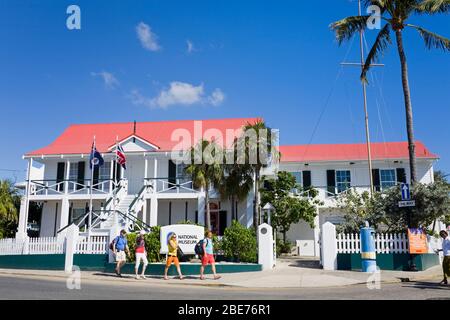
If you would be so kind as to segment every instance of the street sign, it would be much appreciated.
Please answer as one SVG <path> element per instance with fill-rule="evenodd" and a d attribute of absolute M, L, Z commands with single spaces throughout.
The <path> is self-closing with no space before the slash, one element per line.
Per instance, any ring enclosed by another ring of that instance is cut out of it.
<path fill-rule="evenodd" d="M 399 201 L 398 203 L 399 207 L 414 207 L 415 205 L 415 200 L 409 200 L 407 201 Z"/>
<path fill-rule="evenodd" d="M 409 184 L 405 183 L 402 183 L 401 186 L 401 191 L 402 201 L 407 201 L 411 199 L 410 196 L 410 189 Z"/>

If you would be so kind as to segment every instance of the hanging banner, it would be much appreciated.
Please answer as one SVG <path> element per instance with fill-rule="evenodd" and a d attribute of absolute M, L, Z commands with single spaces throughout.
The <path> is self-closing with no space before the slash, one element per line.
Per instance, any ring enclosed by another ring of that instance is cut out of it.
<path fill-rule="evenodd" d="M 408 230 L 409 252 L 411 254 L 423 254 L 428 253 L 427 237 L 425 233 L 422 229 L 416 228 L 409 228 Z"/>

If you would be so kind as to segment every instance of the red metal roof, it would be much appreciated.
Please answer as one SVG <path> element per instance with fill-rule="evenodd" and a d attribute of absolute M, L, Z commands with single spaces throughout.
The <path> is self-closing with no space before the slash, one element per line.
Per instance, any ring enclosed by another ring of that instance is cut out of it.
<path fill-rule="evenodd" d="M 43 148 L 27 153 L 26 156 L 56 155 L 63 154 L 90 154 L 94 135 L 96 138 L 96 146 L 98 151 L 104 153 L 108 152 L 108 148 L 115 144 L 116 138 L 120 141 L 133 135 L 134 122 L 127 123 L 93 124 L 70 125 L 54 142 Z M 175 146 L 179 144 L 178 140 L 172 142 L 171 135 L 177 129 L 186 129 L 191 135 L 191 140 L 196 139 L 195 144 L 208 129 L 218 129 L 222 134 L 224 140 L 226 140 L 226 133 L 227 129 L 237 130 L 249 123 L 254 123 L 261 118 L 238 118 L 234 119 L 197 120 L 202 124 L 199 128 L 199 138 L 195 137 L 194 126 L 195 120 L 161 121 L 157 122 L 137 122 L 136 127 L 136 136 L 150 143 L 159 147 L 158 151 L 171 151 Z M 223 142 L 231 144 L 234 141 L 225 141 Z"/>
<path fill-rule="evenodd" d="M 367 147 L 364 142 L 359 144 L 326 144 L 304 145 L 300 145 L 280 146 L 281 158 L 281 162 L 301 162 L 324 161 L 348 161 L 367 160 Z M 372 159 L 409 159 L 408 146 L 407 142 L 387 142 L 385 143 L 371 143 L 371 147 Z M 436 159 L 439 157 L 429 151 L 422 142 L 416 141 L 415 146 L 416 158 L 431 158 Z"/>

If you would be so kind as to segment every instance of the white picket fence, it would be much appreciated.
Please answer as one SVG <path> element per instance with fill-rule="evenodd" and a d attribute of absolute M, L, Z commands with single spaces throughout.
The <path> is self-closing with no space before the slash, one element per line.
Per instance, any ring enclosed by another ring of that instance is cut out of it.
<path fill-rule="evenodd" d="M 35 254 L 61 254 L 65 253 L 65 238 L 49 237 L 40 237 L 38 238 L 32 238 L 18 239 L 12 238 L 4 239 L 0 239 L 0 255 L 12 255 Z M 91 236 L 89 240 L 87 237 L 79 237 L 76 247 L 75 253 L 84 254 L 105 254 L 108 252 L 109 236 Z"/>
<path fill-rule="evenodd" d="M 109 248 L 108 249 L 109 241 L 109 236 L 91 236 L 90 239 L 87 237 L 80 237 L 77 243 L 75 253 L 80 254 L 104 254 L 108 252 Z"/>
<path fill-rule="evenodd" d="M 375 245 L 376 253 L 380 254 L 383 253 L 408 253 L 408 240 L 406 234 L 380 233 L 375 233 Z M 343 233 L 337 235 L 337 253 L 361 253 L 360 242 L 360 234 L 341 234 Z"/>

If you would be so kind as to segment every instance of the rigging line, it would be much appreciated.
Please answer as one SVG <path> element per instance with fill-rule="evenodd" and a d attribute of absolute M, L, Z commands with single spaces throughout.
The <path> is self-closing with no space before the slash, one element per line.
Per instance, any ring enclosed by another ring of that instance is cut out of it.
<path fill-rule="evenodd" d="M 394 129 L 390 115 L 390 113 L 386 111 L 388 110 L 386 101 L 384 97 L 383 85 L 384 81 L 385 70 L 386 69 L 382 68 L 382 79 L 381 81 L 379 80 L 376 72 L 371 72 L 371 73 L 375 79 L 375 81 L 377 85 L 376 86 L 378 89 L 380 96 L 383 108 L 386 115 L 391 132 L 394 132 Z M 364 41 L 366 49 L 368 50 L 368 45 L 366 40 L 364 37 Z"/>
<path fill-rule="evenodd" d="M 347 101 L 348 110 L 350 114 L 350 119 L 351 121 L 354 141 L 356 141 L 358 136 L 355 123 L 354 115 L 353 113 L 351 101 L 349 93 L 348 82 L 344 82 L 344 90 Z"/>
<path fill-rule="evenodd" d="M 301 159 L 305 158 L 308 151 L 308 149 L 314 137 L 322 118 L 329 104 L 331 97 L 334 92 L 337 82 L 342 74 L 344 69 L 344 65 L 341 65 L 337 73 L 337 75 L 334 81 L 331 89 L 326 99 L 324 107 L 322 109 L 318 119 L 316 123 L 310 138 L 306 146 L 305 150 Z M 351 41 L 350 45 L 345 55 L 344 60 L 345 62 L 350 52 L 354 42 L 355 36 L 354 36 Z"/>

